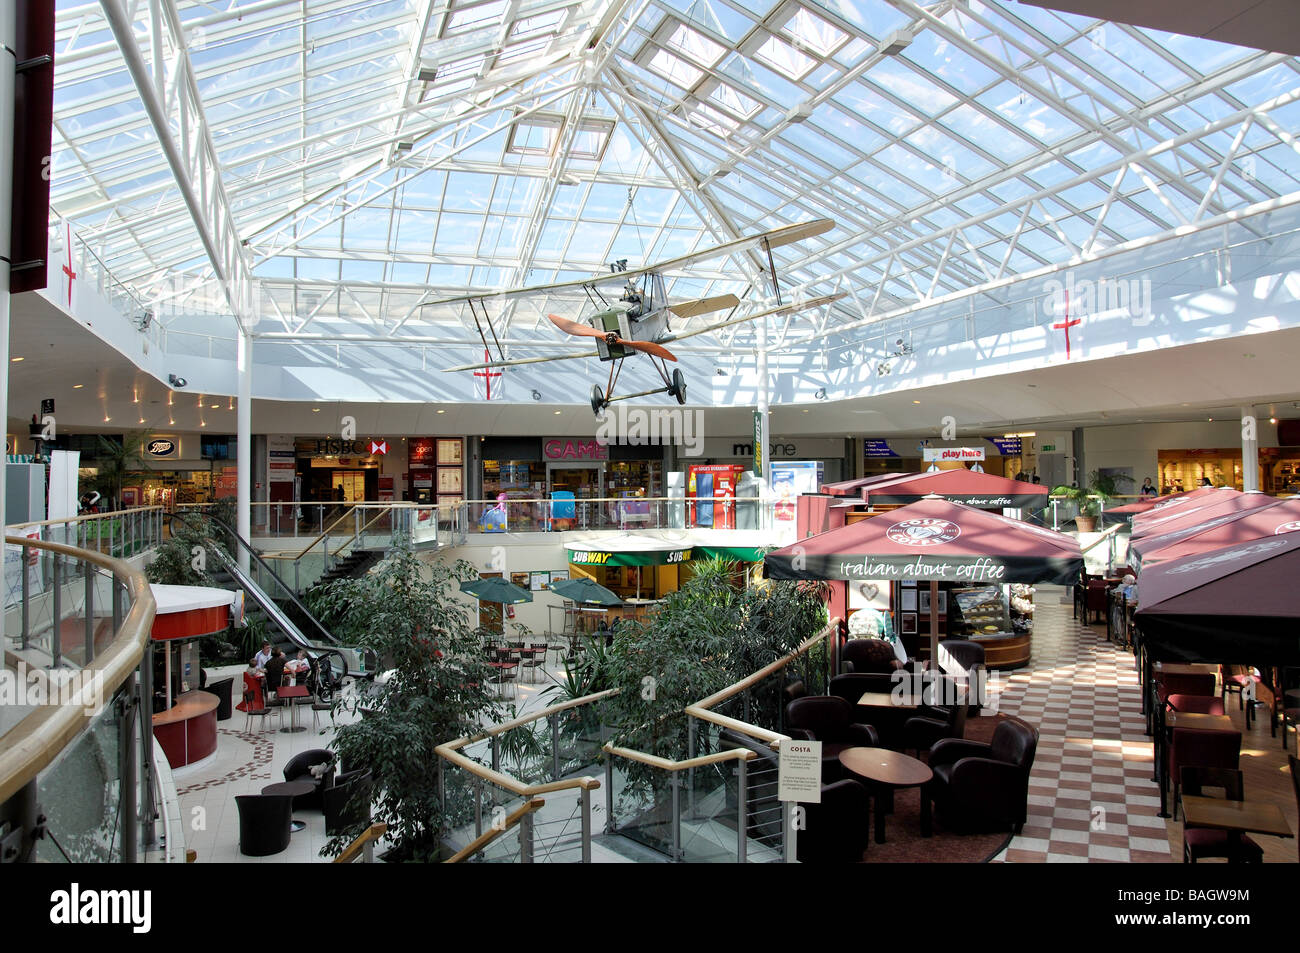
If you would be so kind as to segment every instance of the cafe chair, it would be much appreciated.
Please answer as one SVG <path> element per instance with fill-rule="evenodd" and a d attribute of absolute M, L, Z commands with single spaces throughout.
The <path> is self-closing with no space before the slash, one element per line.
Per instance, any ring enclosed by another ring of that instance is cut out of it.
<path fill-rule="evenodd" d="M 1174 819 L 1178 819 L 1178 812 L 1181 799 L 1181 770 L 1186 766 L 1235 770 L 1239 768 L 1241 737 L 1240 732 L 1175 727 L 1172 732 L 1172 738 L 1167 750 L 1167 775 L 1174 783 Z"/>
<path fill-rule="evenodd" d="M 336 774 L 334 784 L 322 790 L 322 804 L 325 817 L 326 834 L 330 836 L 345 833 L 350 829 L 369 823 L 371 815 L 371 802 L 373 794 L 373 779 L 370 770 L 359 769 L 354 771 Z"/>
<path fill-rule="evenodd" d="M 239 816 L 240 829 L 239 842 L 241 854 L 248 856 L 270 856 L 281 852 L 289 846 L 294 797 L 286 795 L 240 795 L 235 797 Z"/>
<path fill-rule="evenodd" d="M 532 651 L 531 655 L 527 660 L 522 663 L 524 668 L 532 670 L 532 681 L 536 682 L 536 669 L 541 668 L 544 672 L 546 668 L 546 657 L 550 646 L 546 643 L 530 643 L 529 647 Z"/>
<path fill-rule="evenodd" d="M 297 797 L 295 803 L 298 808 L 322 809 L 322 791 L 333 783 L 335 755 L 326 749 L 312 749 L 294 756 L 283 769 L 284 781 L 302 780 L 314 782 L 316 789 L 312 794 Z M 318 776 L 312 772 L 312 768 L 322 764 L 330 766 L 323 774 Z"/>
<path fill-rule="evenodd" d="M 1178 712 L 1214 715 L 1223 716 L 1225 712 L 1223 701 L 1217 697 L 1176 693 L 1168 696 L 1165 700 L 1166 707 L 1171 711 Z"/>
<path fill-rule="evenodd" d="M 915 749 L 919 758 L 922 751 L 929 751 L 935 743 L 944 738 L 960 739 L 964 737 L 964 731 L 970 705 L 964 704 L 953 704 L 940 708 L 926 706 L 921 710 L 923 714 L 908 718 L 903 725 L 904 745 L 905 750 Z"/>
<path fill-rule="evenodd" d="M 858 724 L 870 725 L 878 736 L 881 745 L 892 748 L 897 746 L 902 736 L 903 721 L 915 711 L 904 708 L 881 708 L 858 705 L 859 700 L 865 693 L 891 693 L 896 684 L 889 674 L 853 672 L 836 676 L 830 681 L 827 694 L 843 699 L 853 706 L 852 721 Z"/>
<path fill-rule="evenodd" d="M 1156 673 L 1158 699 L 1163 702 L 1171 695 L 1176 694 L 1215 697 L 1219 696 L 1216 676 L 1211 673 Z"/>
<path fill-rule="evenodd" d="M 1183 840 L 1184 863 L 1194 863 L 1203 858 L 1224 858 L 1231 861 L 1263 863 L 1263 851 L 1261 846 L 1244 833 L 1240 835 L 1234 852 L 1232 839 L 1228 831 L 1193 827 L 1188 827 L 1185 822 Z M 1204 787 L 1223 788 L 1226 800 L 1244 801 L 1243 774 L 1240 770 L 1187 765 L 1181 768 L 1179 777 L 1183 795 L 1202 796 Z"/>
<path fill-rule="evenodd" d="M 1109 587 L 1104 579 L 1088 580 L 1084 596 L 1084 623 L 1089 624 L 1089 614 L 1093 614 L 1097 622 L 1104 621 L 1108 606 L 1107 605 Z"/>
<path fill-rule="evenodd" d="M 244 712 L 246 716 L 245 733 L 250 732 L 253 721 L 258 720 L 264 727 L 260 730 L 265 730 L 266 719 L 272 714 L 283 710 L 279 708 L 255 707 L 259 701 L 257 694 L 251 690 L 246 690 L 243 696 L 244 706 Z"/>
<path fill-rule="evenodd" d="M 326 729 L 319 729 L 319 721 L 320 713 L 325 712 L 330 713 L 331 723 L 333 719 L 333 714 L 338 703 L 334 701 L 321 701 L 318 696 L 312 703 L 311 707 L 313 718 L 313 730 L 318 730 L 322 735 Z"/>
<path fill-rule="evenodd" d="M 838 759 L 839 752 L 852 747 L 879 747 L 879 737 L 872 726 L 854 722 L 854 706 L 842 698 L 831 696 L 805 696 L 789 703 L 786 710 L 786 731 L 792 738 L 822 741 L 822 779 L 828 782 L 844 779 L 848 773 Z"/>
<path fill-rule="evenodd" d="M 846 779 L 823 785 L 820 794 L 820 803 L 804 805 L 804 828 L 798 832 L 796 842 L 797 859 L 802 863 L 858 863 L 863 861 L 870 839 L 871 827 L 869 823 L 869 794 L 867 788 L 858 780 Z"/>
<path fill-rule="evenodd" d="M 898 659 L 891 643 L 882 639 L 872 639 L 858 638 L 848 640 L 841 649 L 840 655 L 843 671 L 855 673 L 889 673 L 905 666 Z"/>
<path fill-rule="evenodd" d="M 1032 725 L 1015 718 L 1008 718 L 998 724 L 989 743 L 952 738 L 941 739 L 931 747 L 928 762 L 934 776 L 921 795 L 931 797 L 941 823 L 950 830 L 967 833 L 1011 830 L 1018 835 L 1027 818 L 1028 783 L 1036 751 L 1038 732 Z"/>

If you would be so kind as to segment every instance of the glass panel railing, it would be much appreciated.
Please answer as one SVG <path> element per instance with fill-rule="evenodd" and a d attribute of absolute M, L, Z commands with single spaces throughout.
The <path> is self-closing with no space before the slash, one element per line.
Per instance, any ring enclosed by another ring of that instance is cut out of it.
<path fill-rule="evenodd" d="M 113 863 L 122 861 L 122 789 L 121 758 L 123 746 L 131 743 L 131 737 L 124 737 L 123 720 L 119 712 L 116 697 L 37 779 L 37 796 L 46 820 L 45 836 L 37 842 L 37 861 L 49 863 Z"/>
<path fill-rule="evenodd" d="M 609 807 L 608 830 L 676 860 L 674 806 L 680 814 L 682 800 L 680 787 L 674 799 L 674 779 L 678 773 L 612 756 L 606 773 L 607 801 Z"/>
<path fill-rule="evenodd" d="M 771 527 L 777 511 L 777 501 L 754 498 L 717 498 L 688 499 L 652 498 L 596 498 L 565 501 L 529 498 L 468 501 L 466 505 L 467 533 L 539 532 L 563 530 L 590 531 L 613 531 L 677 529 L 718 529 L 757 530 Z M 793 518 L 782 522 L 793 530 Z"/>

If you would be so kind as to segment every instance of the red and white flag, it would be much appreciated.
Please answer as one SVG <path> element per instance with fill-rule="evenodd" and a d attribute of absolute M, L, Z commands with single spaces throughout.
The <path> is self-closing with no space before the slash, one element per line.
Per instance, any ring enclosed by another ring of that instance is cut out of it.
<path fill-rule="evenodd" d="M 504 398 L 504 388 L 503 384 L 504 368 L 496 367 L 485 367 L 472 372 L 474 378 L 476 399 L 485 401 L 500 400 Z M 484 362 L 492 361 L 488 349 L 484 350 Z"/>

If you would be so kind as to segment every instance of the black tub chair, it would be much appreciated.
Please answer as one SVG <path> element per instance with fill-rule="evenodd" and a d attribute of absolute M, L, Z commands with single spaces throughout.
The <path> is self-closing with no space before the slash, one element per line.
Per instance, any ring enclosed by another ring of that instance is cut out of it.
<path fill-rule="evenodd" d="M 842 698 L 831 696 L 807 696 L 790 702 L 786 711 L 786 732 L 793 738 L 822 741 L 822 779 L 828 783 L 848 778 L 849 773 L 840 762 L 838 756 L 841 751 L 853 747 L 879 747 L 879 738 L 872 726 L 854 722 L 855 707 Z"/>
<path fill-rule="evenodd" d="M 290 843 L 292 814 L 294 799 L 287 795 L 240 795 L 235 798 L 240 818 L 240 853 L 247 856 L 267 856 L 276 854 L 286 849 Z"/>
<path fill-rule="evenodd" d="M 373 794 L 373 781 L 371 772 L 366 769 L 336 774 L 333 785 L 322 790 L 322 801 L 326 824 L 326 834 L 331 836 L 345 832 L 348 828 L 368 822 L 371 816 L 371 802 Z"/>
<path fill-rule="evenodd" d="M 805 811 L 805 829 L 796 833 L 796 852 L 800 863 L 862 863 L 869 842 L 871 830 L 868 810 L 869 792 L 861 782 L 849 779 L 821 786 L 821 803 L 801 805 Z"/>
<path fill-rule="evenodd" d="M 990 744 L 947 737 L 937 742 L 930 748 L 929 763 L 935 777 L 927 787 L 941 823 L 951 830 L 965 832 L 988 832 L 1009 829 L 1018 834 L 1027 818 L 1028 781 L 1035 755 L 1038 733 L 1032 726 L 1018 719 L 1011 718 L 997 725 Z"/>
<path fill-rule="evenodd" d="M 322 809 L 322 792 L 333 784 L 334 771 L 333 766 L 335 755 L 326 749 L 311 749 L 297 755 L 286 764 L 283 771 L 285 781 L 303 780 L 315 783 L 317 788 L 313 793 L 296 798 L 297 808 Z M 318 778 L 311 773 L 311 769 L 320 764 L 327 764 L 331 766 Z"/>

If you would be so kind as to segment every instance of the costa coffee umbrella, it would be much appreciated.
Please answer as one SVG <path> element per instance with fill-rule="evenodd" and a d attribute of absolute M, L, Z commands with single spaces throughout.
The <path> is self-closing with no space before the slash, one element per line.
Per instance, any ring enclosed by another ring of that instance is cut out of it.
<path fill-rule="evenodd" d="M 1261 492 L 1255 491 L 1244 493 L 1231 489 L 1220 489 L 1215 496 L 1203 498 L 1198 504 L 1190 508 L 1173 510 L 1162 516 L 1144 520 L 1140 526 L 1134 526 L 1131 536 L 1132 541 L 1175 532 L 1272 504 L 1275 498 Z"/>
<path fill-rule="evenodd" d="M 870 483 L 862 486 L 862 497 L 867 503 L 883 505 L 911 504 L 933 494 L 949 501 L 984 508 L 1039 508 L 1047 504 L 1050 489 L 1045 486 L 962 468 L 914 474 L 905 474 L 893 480 Z"/>
<path fill-rule="evenodd" d="M 1132 542 L 1130 546 L 1131 562 L 1140 571 L 1143 567 L 1173 559 L 1196 555 L 1225 547 L 1300 530 L 1300 499 L 1274 500 L 1269 504 L 1214 519 L 1183 530 L 1145 537 Z"/>
<path fill-rule="evenodd" d="M 1200 501 L 1208 495 L 1214 495 L 1222 489 L 1235 494 L 1235 489 L 1227 488 L 1201 487 L 1192 491 L 1156 498 L 1147 509 L 1134 515 L 1131 523 L 1135 531 L 1147 521 L 1162 518 L 1180 510 L 1185 512 L 1187 508 L 1201 505 Z M 1116 511 L 1124 509 L 1120 506 Z"/>
<path fill-rule="evenodd" d="M 1300 575 L 1300 533 L 1290 532 L 1163 562 L 1145 569 L 1138 581 L 1135 620 L 1153 660 L 1290 666 L 1300 664 L 1300 639 L 1296 635 L 1300 604 L 1295 593 L 1295 581 Z"/>
<path fill-rule="evenodd" d="M 807 538 L 766 555 L 764 562 L 766 576 L 778 579 L 841 580 L 876 579 L 978 583 L 1047 582 L 1066 584 L 1075 581 L 1083 567 L 1083 556 L 1074 537 L 945 499 L 929 498 L 868 519 Z M 937 628 L 931 625 L 932 658 L 937 658 Z"/>

